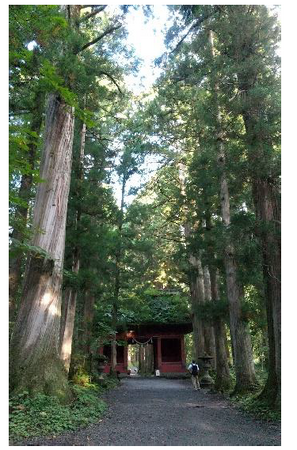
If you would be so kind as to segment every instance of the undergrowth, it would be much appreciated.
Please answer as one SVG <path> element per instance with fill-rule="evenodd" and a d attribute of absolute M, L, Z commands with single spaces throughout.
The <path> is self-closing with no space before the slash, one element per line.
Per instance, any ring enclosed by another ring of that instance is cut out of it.
<path fill-rule="evenodd" d="M 241 409 L 250 415 L 261 420 L 277 422 L 281 420 L 281 411 L 278 409 L 273 409 L 270 405 L 263 401 L 260 401 L 257 397 L 259 393 L 252 395 L 252 394 L 240 397 L 235 397 L 231 399 L 232 403 L 233 403 Z"/>
<path fill-rule="evenodd" d="M 275 409 L 269 404 L 263 400 L 259 400 L 258 397 L 264 387 L 267 377 L 267 371 L 260 366 L 255 364 L 256 375 L 259 386 L 256 392 L 239 396 L 240 395 L 231 396 L 230 401 L 235 405 L 250 415 L 256 418 L 267 421 L 274 421 L 278 422 L 281 418 L 281 412 L 279 409 Z M 235 384 L 235 374 L 233 370 L 230 371 L 233 380 L 234 388 Z"/>
<path fill-rule="evenodd" d="M 118 382 L 112 378 L 105 381 L 103 387 L 89 383 L 82 385 L 73 384 L 72 389 L 74 396 L 74 400 L 69 405 L 61 405 L 57 398 L 41 394 L 31 398 L 27 391 L 10 398 L 9 405 L 10 412 L 9 417 L 10 438 L 11 442 L 18 442 L 24 439 L 29 438 L 43 436 L 54 436 L 69 431 L 84 427 L 99 420 L 106 409 L 106 404 L 100 397 L 105 390 L 114 387 Z"/>

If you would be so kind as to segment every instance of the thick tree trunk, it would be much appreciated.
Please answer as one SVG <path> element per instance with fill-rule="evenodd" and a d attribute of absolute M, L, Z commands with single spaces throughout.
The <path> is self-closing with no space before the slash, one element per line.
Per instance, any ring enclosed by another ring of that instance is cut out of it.
<path fill-rule="evenodd" d="M 215 389 L 221 392 L 225 392 L 230 390 L 231 386 L 231 380 L 228 361 L 228 355 L 226 351 L 226 331 L 225 324 L 222 318 L 216 317 L 214 320 L 214 328 L 216 351 L 216 374 Z M 210 276 L 212 300 L 215 302 L 220 300 L 219 293 L 216 269 L 210 266 Z"/>
<path fill-rule="evenodd" d="M 15 391 L 27 390 L 31 392 L 43 392 L 53 394 L 65 399 L 69 394 L 66 375 L 59 357 L 59 341 L 61 306 L 61 289 L 64 253 L 66 220 L 71 171 L 74 118 L 73 109 L 68 106 L 55 94 L 51 94 L 47 105 L 45 131 L 44 149 L 41 164 L 41 178 L 45 181 L 38 186 L 33 219 L 33 227 L 35 231 L 32 244 L 39 247 L 46 252 L 46 256 L 38 252 L 30 256 L 25 275 L 23 295 L 11 342 L 11 364 L 10 368 L 11 382 L 11 388 Z"/>
<path fill-rule="evenodd" d="M 220 316 L 216 315 L 213 319 L 213 327 L 215 339 L 216 367 L 216 374 L 215 389 L 221 392 L 225 392 L 230 390 L 232 384 L 229 369 L 229 357 L 225 322 Z M 209 277 L 211 293 L 211 301 L 216 302 L 220 301 L 218 275 L 218 270 L 217 270 L 213 244 L 211 236 L 207 235 L 206 237 L 207 245 L 207 250 L 209 262 Z M 210 233 L 212 229 L 211 216 L 209 210 L 206 210 L 206 214 L 205 219 L 206 225 L 205 229 L 206 233 Z"/>
<path fill-rule="evenodd" d="M 259 225 L 259 235 L 262 244 L 263 262 L 263 270 L 265 287 L 269 345 L 269 374 L 263 397 L 267 394 L 268 400 L 280 406 L 281 396 L 281 256 L 280 223 L 281 218 L 279 194 L 276 187 L 268 180 L 254 180 L 253 185 L 253 196 L 256 210 L 256 214 Z"/>
<path fill-rule="evenodd" d="M 65 313 L 62 317 L 61 324 L 61 357 L 66 371 L 69 373 L 70 364 L 72 349 L 72 345 L 77 299 L 77 290 L 71 287 L 66 290 L 64 301 L 65 304 L 63 309 Z M 81 133 L 81 141 L 79 163 L 79 181 L 83 181 L 83 163 L 85 151 L 86 126 L 83 122 Z M 73 262 L 72 269 L 73 273 L 78 274 L 80 265 L 80 251 L 77 244 L 73 250 Z M 76 215 L 76 219 L 75 228 L 78 229 L 81 216 L 80 206 L 77 208 Z M 78 196 L 81 196 L 79 191 Z"/>
<path fill-rule="evenodd" d="M 71 360 L 74 325 L 75 321 L 77 298 L 77 290 L 72 288 L 73 287 L 68 287 L 65 292 L 62 313 L 60 329 L 60 356 L 63 363 L 65 369 L 68 374 Z M 78 249 L 76 248 L 73 253 L 73 264 L 72 269 L 73 273 L 78 274 L 79 270 L 80 263 Z"/>
<path fill-rule="evenodd" d="M 237 273 L 237 266 L 235 258 L 235 249 L 229 235 L 228 235 L 224 253 L 224 261 L 226 273 L 227 294 L 229 303 L 230 325 L 231 336 L 233 345 L 236 380 L 235 393 L 241 393 L 254 390 L 257 383 L 255 372 L 249 327 L 242 315 L 242 303 L 244 295 L 243 289 L 238 280 Z M 225 149 L 224 136 L 222 128 L 222 120 L 220 106 L 218 102 L 218 84 L 216 79 L 213 79 L 213 86 L 216 109 L 217 144 L 218 166 L 220 173 L 220 190 L 221 212 L 223 223 L 227 232 L 231 222 L 229 191 L 227 178 L 225 170 Z M 213 32 L 210 31 L 209 39 L 212 58 L 215 58 L 213 38 Z"/>
<path fill-rule="evenodd" d="M 111 365 L 110 370 L 112 374 L 115 374 L 116 370 L 117 360 L 117 348 L 116 331 L 113 332 L 115 333 L 114 335 L 111 342 Z M 116 305 L 113 305 L 113 311 L 112 313 L 113 319 L 112 321 L 114 330 L 116 330 L 117 324 L 117 309 Z"/>
<path fill-rule="evenodd" d="M 94 314 L 95 297 L 94 294 L 90 293 L 87 292 L 85 297 L 83 317 L 83 336 L 84 347 L 83 349 L 84 351 L 88 356 L 91 352 L 92 329 L 93 324 Z"/>
<path fill-rule="evenodd" d="M 61 329 L 60 342 L 61 346 L 60 355 L 62 361 L 65 369 L 68 374 L 71 360 L 72 346 L 73 335 L 75 319 L 76 308 L 77 296 L 77 291 L 71 288 L 67 288 L 65 294 L 65 304 L 63 308 L 63 314 L 61 320 Z"/>
<path fill-rule="evenodd" d="M 281 204 L 278 184 L 278 180 L 271 178 L 267 174 L 264 178 L 257 169 L 257 165 L 260 161 L 262 166 L 266 157 L 261 135 L 257 136 L 257 118 L 252 111 L 245 111 L 243 115 L 247 136 L 247 140 L 250 146 L 250 150 L 248 154 L 250 165 L 252 185 L 253 201 L 255 206 L 257 223 L 257 233 L 261 243 L 262 248 L 263 266 L 263 271 L 265 287 L 266 307 L 268 328 L 269 350 L 269 373 L 266 385 L 262 394 L 269 401 L 279 407 L 281 400 Z M 248 93 L 252 86 L 244 84 Z"/>
<path fill-rule="evenodd" d="M 243 318 L 242 309 L 242 303 L 244 295 L 243 289 L 240 285 L 237 279 L 237 265 L 235 259 L 235 252 L 233 244 L 229 241 L 225 248 L 225 256 L 224 260 L 226 273 L 227 295 L 229 303 L 229 311 L 231 336 L 234 354 L 234 362 L 236 377 L 236 384 L 234 393 L 242 393 L 254 390 L 257 384 L 253 359 L 251 340 L 248 324 Z M 230 223 L 230 212 L 228 188 L 224 174 L 223 174 L 221 184 L 221 207 L 224 226 L 228 227 Z"/>
<path fill-rule="evenodd" d="M 119 221 L 118 225 L 119 237 L 119 246 L 116 253 L 115 264 L 115 281 L 113 302 L 112 309 L 112 324 L 114 332 L 116 333 L 118 320 L 118 301 L 120 290 L 120 281 L 121 273 L 120 266 L 122 254 L 122 232 L 124 212 L 125 191 L 126 183 L 126 174 L 124 174 L 123 177 L 121 195 L 121 203 Z M 117 348 L 116 335 L 115 333 L 111 343 L 111 373 L 115 373 L 116 366 L 117 362 Z"/>
<path fill-rule="evenodd" d="M 203 272 L 201 262 L 198 258 L 191 256 L 189 260 L 192 267 L 192 272 L 190 276 L 190 291 L 191 295 L 192 317 L 193 330 L 194 350 L 196 361 L 197 361 L 199 357 L 205 354 L 205 340 L 204 325 L 199 313 L 199 310 L 204 302 L 204 283 Z"/>
<path fill-rule="evenodd" d="M 214 357 L 213 364 L 214 370 L 216 367 L 216 356 L 215 339 L 213 326 L 212 321 L 208 323 L 204 323 L 204 332 L 205 346 L 205 350 L 206 354 L 207 354 Z M 211 302 L 212 298 L 211 287 L 211 283 L 209 270 L 207 266 L 206 265 L 203 269 L 204 284 L 205 298 L 205 302 Z"/>
<path fill-rule="evenodd" d="M 120 287 L 120 270 L 119 266 L 120 262 L 120 250 L 119 248 L 116 258 L 116 263 L 115 284 L 114 295 L 113 299 L 112 312 L 112 326 L 114 331 L 114 335 L 111 342 L 111 373 L 115 374 L 116 370 L 117 360 L 117 343 L 116 336 L 118 320 L 118 302 Z"/>
<path fill-rule="evenodd" d="M 17 295 L 20 288 L 23 260 L 23 254 L 20 254 L 14 258 L 11 258 L 9 264 L 9 316 L 10 322 L 14 321 L 17 306 L 16 301 Z M 22 175 L 22 177 L 18 196 L 28 204 L 25 206 L 17 206 L 15 216 L 20 219 L 24 227 L 27 222 L 29 203 L 32 188 L 33 178 L 32 173 Z M 30 131 L 35 133 L 39 137 L 43 118 L 42 115 L 44 108 L 44 95 L 40 93 L 37 93 L 35 99 L 35 106 L 32 113 L 32 119 Z M 36 162 L 37 143 L 35 139 L 29 144 L 28 161 L 31 170 L 34 170 Z M 11 236 L 14 239 L 23 242 L 24 237 L 22 232 L 18 229 L 14 229 Z"/>
<path fill-rule="evenodd" d="M 204 301 L 204 282 L 202 266 L 200 259 L 190 254 L 189 257 L 190 272 L 189 277 L 189 281 L 191 304 L 194 350 L 195 358 L 197 362 L 200 356 L 205 354 L 205 346 L 204 325 L 199 315 L 199 309 Z M 186 172 L 185 165 L 181 162 L 178 163 L 179 169 L 179 177 L 181 194 L 183 199 L 186 200 Z M 183 227 L 186 240 L 189 240 L 191 233 L 191 228 L 189 223 L 185 222 Z M 183 208 L 185 215 L 187 212 L 187 208 L 184 203 Z"/>
<path fill-rule="evenodd" d="M 258 16 L 251 13 L 248 19 L 249 25 L 239 39 L 234 40 L 230 55 L 233 59 L 234 68 L 238 82 L 238 91 L 242 96 L 242 115 L 246 131 L 247 155 L 258 229 L 257 233 L 262 246 L 264 283 L 265 284 L 269 347 L 269 373 L 267 383 L 261 396 L 280 407 L 281 387 L 281 250 L 280 225 L 281 215 L 280 210 L 279 175 L 276 171 L 272 139 L 269 128 L 270 122 L 267 129 L 267 119 L 273 110 L 269 97 L 274 90 L 278 75 L 276 71 L 270 75 L 265 84 L 265 91 L 263 91 L 263 77 L 268 73 L 264 62 L 262 66 L 250 64 L 254 56 L 257 61 L 255 47 L 264 44 L 268 55 L 272 56 L 276 42 L 272 40 L 262 41 L 257 32 L 265 22 L 264 16 Z M 228 19 L 231 23 L 235 19 L 234 23 L 238 23 L 238 15 L 231 12 Z M 248 12 L 244 9 L 239 13 L 244 15 Z"/>

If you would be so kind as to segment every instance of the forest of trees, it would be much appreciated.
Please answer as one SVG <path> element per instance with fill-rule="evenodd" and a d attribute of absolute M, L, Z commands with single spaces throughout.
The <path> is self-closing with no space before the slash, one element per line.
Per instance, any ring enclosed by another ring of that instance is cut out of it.
<path fill-rule="evenodd" d="M 174 289 L 181 293 L 175 298 L 177 311 L 190 311 L 194 332 L 187 346 L 189 359 L 206 353 L 215 356 L 215 387 L 217 391 L 242 395 L 254 393 L 272 408 L 279 408 L 281 398 L 280 124 L 280 59 L 278 55 L 280 28 L 275 10 L 265 6 L 243 5 L 181 5 L 167 6 L 172 24 L 164 35 L 167 51 L 154 62 L 162 73 L 149 91 L 135 96 L 124 81 L 128 75 L 136 75 L 141 62 L 126 42 L 127 33 L 126 18 L 131 9 L 142 8 L 149 22 L 154 7 L 120 5 L 117 9 L 102 5 L 13 5 L 9 7 L 10 175 L 9 285 L 10 387 L 13 396 L 26 390 L 32 396 L 39 392 L 67 402 L 73 398 L 69 382 L 80 372 L 92 377 L 91 357 L 101 344 L 109 340 L 112 351 L 112 370 L 116 363 L 116 330 L 127 322 L 149 319 L 148 304 L 151 292 Z M 144 182 L 131 187 L 134 178 L 145 180 L 153 156 L 160 167 Z M 116 182 L 120 191 L 120 202 L 116 199 L 113 188 Z M 165 302 L 162 315 L 167 320 Z M 258 368 L 266 377 L 259 379 Z"/>

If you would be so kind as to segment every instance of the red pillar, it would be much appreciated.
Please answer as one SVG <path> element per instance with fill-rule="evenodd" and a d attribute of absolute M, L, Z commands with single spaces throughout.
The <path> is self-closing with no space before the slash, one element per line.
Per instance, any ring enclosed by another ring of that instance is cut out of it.
<path fill-rule="evenodd" d="M 128 367 L 128 346 L 127 344 L 124 348 L 124 370 L 127 371 Z"/>
<path fill-rule="evenodd" d="M 186 360 L 185 349 L 184 336 L 183 334 L 180 338 L 181 348 L 181 356 L 182 366 L 185 367 L 186 365 Z"/>
<path fill-rule="evenodd" d="M 161 370 L 162 359 L 161 344 L 161 339 L 162 338 L 158 337 L 157 346 L 157 353 L 158 369 Z"/>

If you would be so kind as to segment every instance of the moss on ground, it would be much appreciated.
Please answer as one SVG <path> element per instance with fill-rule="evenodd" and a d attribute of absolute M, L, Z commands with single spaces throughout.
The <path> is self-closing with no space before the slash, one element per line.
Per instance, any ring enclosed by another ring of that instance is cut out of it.
<path fill-rule="evenodd" d="M 34 361 L 16 365 L 12 362 L 19 360 L 11 356 L 10 384 L 10 388 L 13 395 L 21 394 L 24 392 L 28 392 L 31 398 L 38 394 L 42 394 L 59 398 L 59 402 L 66 404 L 73 400 L 72 393 L 68 383 L 66 371 L 61 361 L 53 351 L 52 355 L 48 354 L 47 357 L 35 357 Z"/>
<path fill-rule="evenodd" d="M 265 385 L 267 378 L 267 371 L 259 366 L 256 366 L 256 375 L 258 383 L 255 387 L 254 392 L 234 393 L 234 389 L 236 384 L 236 379 L 233 367 L 230 369 L 230 373 L 232 382 L 229 392 L 225 392 L 225 394 L 233 404 L 241 409 L 251 416 L 255 418 L 267 421 L 273 421 L 278 422 L 281 418 L 281 412 L 280 407 L 276 406 L 272 406 L 271 402 L 267 399 L 259 397 Z"/>
<path fill-rule="evenodd" d="M 55 436 L 66 431 L 71 431 L 88 425 L 97 422 L 104 413 L 106 409 L 106 404 L 101 397 L 105 390 L 114 387 L 118 384 L 117 380 L 107 378 L 103 386 L 88 383 L 84 385 L 71 385 L 71 389 L 73 396 L 72 402 L 66 405 L 61 403 L 57 397 L 38 393 L 32 397 L 27 390 L 11 397 L 9 403 L 10 415 L 9 419 L 10 437 L 11 445 L 20 442 L 25 439 L 41 436 Z"/>
<path fill-rule="evenodd" d="M 244 411 L 253 417 L 259 419 L 264 420 L 268 422 L 279 422 L 281 419 L 281 410 L 277 407 L 273 408 L 270 404 L 264 401 L 259 400 L 258 397 L 259 393 L 253 395 L 249 395 L 237 397 L 233 397 L 231 401 L 242 410 Z"/>

